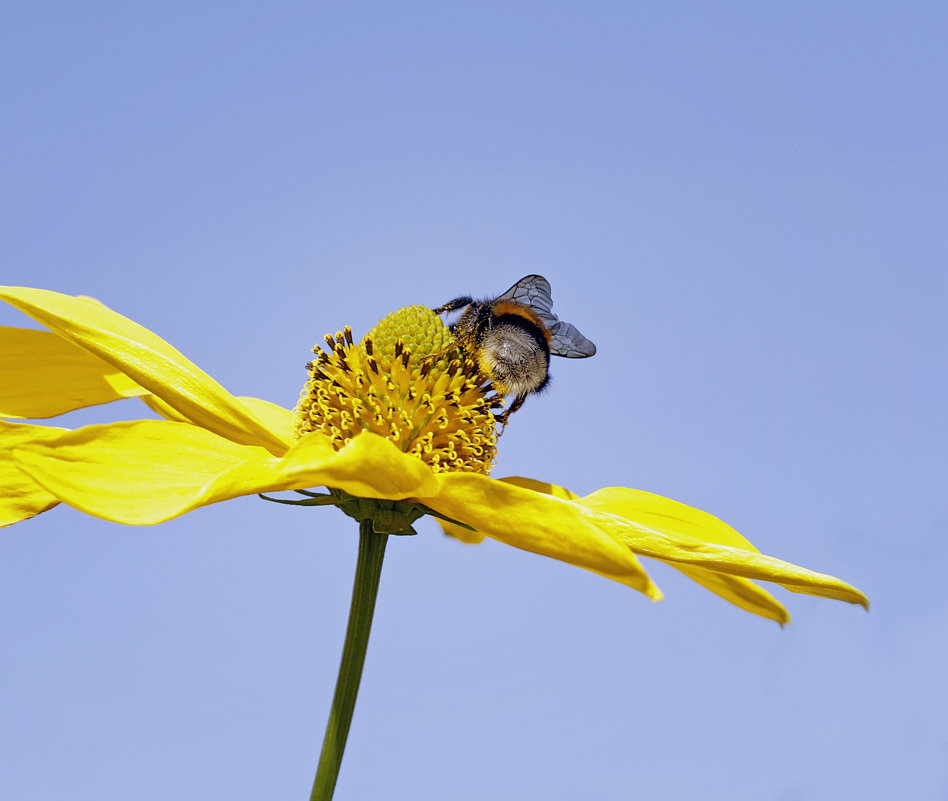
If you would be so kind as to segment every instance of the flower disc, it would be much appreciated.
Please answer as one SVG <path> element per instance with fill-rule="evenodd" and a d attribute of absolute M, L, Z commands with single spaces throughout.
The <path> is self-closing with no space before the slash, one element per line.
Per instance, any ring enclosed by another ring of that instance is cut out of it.
<path fill-rule="evenodd" d="M 315 346 L 316 359 L 309 364 L 310 375 L 295 411 L 297 437 L 316 430 L 331 438 L 337 451 L 362 431 L 372 431 L 394 442 L 402 451 L 416 455 L 435 470 L 488 474 L 495 458 L 497 438 L 497 422 L 494 411 L 503 404 L 473 360 L 464 355 L 440 317 L 425 306 L 409 306 L 392 313 L 377 324 L 358 344 L 354 343 L 350 329 L 325 338 L 330 351 Z"/>

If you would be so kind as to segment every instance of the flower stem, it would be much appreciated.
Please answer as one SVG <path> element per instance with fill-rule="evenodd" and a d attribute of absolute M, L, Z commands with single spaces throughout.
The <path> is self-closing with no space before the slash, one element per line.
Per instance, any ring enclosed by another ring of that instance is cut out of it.
<path fill-rule="evenodd" d="M 371 518 L 360 521 L 360 543 L 349 618 L 337 681 L 310 801 L 328 801 L 332 798 L 351 722 L 361 677 L 379 584 L 380 574 L 388 535 L 374 532 Z"/>

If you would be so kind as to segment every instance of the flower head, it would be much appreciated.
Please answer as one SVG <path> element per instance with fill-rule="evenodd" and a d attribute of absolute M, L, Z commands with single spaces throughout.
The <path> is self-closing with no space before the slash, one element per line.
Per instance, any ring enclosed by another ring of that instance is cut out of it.
<path fill-rule="evenodd" d="M 663 560 L 737 606 L 783 623 L 790 618 L 781 604 L 753 580 L 771 581 L 795 591 L 867 605 L 864 594 L 842 581 L 759 553 L 746 539 L 712 515 L 649 492 L 611 487 L 581 498 L 558 486 L 524 478 L 495 479 L 487 476 L 496 454 L 495 411 L 501 402 L 472 362 L 456 349 L 450 334 L 430 310 L 412 306 L 389 316 L 357 344 L 348 330 L 336 336 L 314 361 L 296 412 L 259 399 L 235 397 L 158 336 L 94 300 L 35 289 L 5 287 L 0 297 L 47 327 L 48 331 L 0 327 L 0 480 L 7 489 L 0 501 L 0 525 L 10 525 L 64 503 L 96 516 L 127 524 L 155 524 L 205 505 L 245 495 L 327 486 L 344 498 L 394 502 L 439 515 L 447 532 L 471 542 L 490 538 L 587 569 L 630 586 L 657 600 L 661 595 L 635 555 Z M 8 421 L 52 417 L 70 410 L 128 397 L 139 397 L 162 418 L 94 425 L 74 430 Z"/>
<path fill-rule="evenodd" d="M 458 348 L 450 331 L 428 307 L 412 306 L 395 311 L 382 320 L 356 345 L 349 328 L 325 339 L 330 352 L 314 347 L 317 358 L 308 365 L 310 375 L 295 411 L 295 433 L 300 437 L 315 431 L 330 439 L 336 451 L 340 449 L 366 430 L 390 440 L 403 452 L 415 455 L 436 472 L 455 471 L 488 474 L 495 458 L 497 440 L 496 423 L 493 410 L 502 404 L 475 363 Z"/>

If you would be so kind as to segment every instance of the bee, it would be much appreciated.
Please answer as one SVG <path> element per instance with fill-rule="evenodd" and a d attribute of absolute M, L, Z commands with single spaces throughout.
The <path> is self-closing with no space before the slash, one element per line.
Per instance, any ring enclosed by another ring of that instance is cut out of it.
<path fill-rule="evenodd" d="M 584 358 L 596 354 L 596 345 L 583 336 L 574 325 L 559 320 L 552 311 L 551 285 L 542 275 L 529 275 L 521 279 L 503 294 L 493 300 L 475 301 L 469 296 L 459 297 L 435 309 L 436 314 L 465 309 L 451 329 L 462 348 L 474 359 L 500 395 L 516 395 L 514 402 L 499 420 L 505 425 L 509 416 L 520 408 L 528 394 L 542 391 L 549 383 L 549 360 L 551 354 L 571 358 Z"/>

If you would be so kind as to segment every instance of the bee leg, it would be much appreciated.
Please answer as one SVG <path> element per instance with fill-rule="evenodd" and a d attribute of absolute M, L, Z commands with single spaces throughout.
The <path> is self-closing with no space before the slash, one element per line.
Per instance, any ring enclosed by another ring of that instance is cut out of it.
<path fill-rule="evenodd" d="M 457 310 L 471 304 L 473 301 L 471 297 L 459 297 L 433 310 L 435 314 L 441 314 L 443 313 Z"/>
<path fill-rule="evenodd" d="M 498 418 L 498 422 L 505 428 L 511 415 L 522 407 L 526 397 L 526 394 L 519 394 L 509 408 L 502 414 Z"/>

